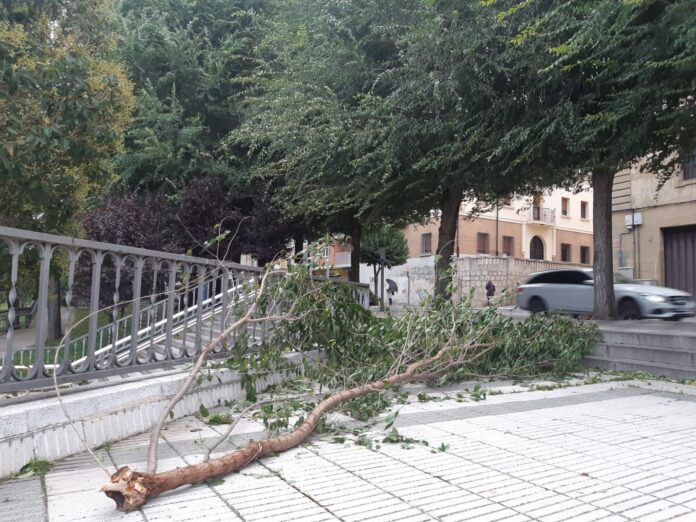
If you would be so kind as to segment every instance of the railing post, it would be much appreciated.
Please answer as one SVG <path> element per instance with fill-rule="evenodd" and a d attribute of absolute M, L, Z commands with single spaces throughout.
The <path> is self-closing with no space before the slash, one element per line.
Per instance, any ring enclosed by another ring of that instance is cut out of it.
<path fill-rule="evenodd" d="M 104 257 L 104 253 L 100 251 L 92 251 L 92 267 L 90 297 L 90 306 L 89 310 L 90 314 L 88 332 L 88 351 L 86 365 L 86 369 L 91 370 L 95 368 L 95 359 L 96 343 L 98 323 L 98 313 L 100 306 L 99 300 L 100 292 L 100 286 L 101 270 Z"/>
<path fill-rule="evenodd" d="M 206 272 L 205 266 L 201 265 L 197 265 L 198 277 L 197 301 L 196 318 L 195 345 L 195 354 L 200 353 L 202 342 L 202 323 L 203 303 L 205 299 L 204 292 Z"/>
<path fill-rule="evenodd" d="M 134 259 L 133 289 L 132 304 L 130 351 L 128 360 L 123 366 L 137 364 L 137 351 L 139 339 L 140 318 L 142 283 L 142 279 L 144 263 L 144 258 L 139 256 Z"/>
<path fill-rule="evenodd" d="M 150 296 L 150 304 L 148 318 L 148 326 L 149 346 L 146 357 L 143 362 L 150 362 L 154 357 L 154 341 L 157 318 L 156 311 L 157 281 L 159 270 L 160 262 L 153 258 L 152 260 L 153 276 L 153 281 L 152 292 Z"/>
<path fill-rule="evenodd" d="M 37 312 L 36 334 L 35 357 L 34 364 L 30 376 L 44 376 L 44 353 L 47 336 L 48 310 L 48 298 L 50 271 L 53 248 L 50 244 L 38 244 L 40 264 L 39 282 Z"/>
<path fill-rule="evenodd" d="M 122 260 L 120 256 L 113 256 L 114 262 L 115 277 L 114 286 L 114 292 L 112 296 L 112 300 L 113 306 L 110 314 L 112 323 L 110 329 L 111 333 L 109 343 L 111 347 L 109 351 L 105 356 L 107 367 L 112 365 L 116 355 L 116 344 L 118 340 L 118 306 L 120 302 L 120 294 L 119 290 L 121 274 Z"/>
<path fill-rule="evenodd" d="M 210 289 L 208 293 L 208 297 L 210 300 L 210 317 L 209 340 L 214 338 L 215 312 L 215 306 L 216 286 L 218 277 L 216 268 L 210 271 L 211 277 L 209 284 Z M 219 351 L 219 348 L 215 350 L 215 351 Z"/>
<path fill-rule="evenodd" d="M 65 334 L 64 351 L 63 360 L 58 368 L 54 368 L 54 372 L 58 375 L 62 374 L 69 368 L 71 361 L 71 344 L 72 334 L 71 330 L 74 323 L 74 317 L 72 307 L 74 280 L 76 265 L 79 254 L 75 249 L 71 248 L 68 251 L 68 281 L 65 296 L 66 309 L 68 310 L 69 322 Z"/>
<path fill-rule="evenodd" d="M 167 319 L 165 341 L 165 354 L 164 359 L 169 359 L 173 358 L 172 347 L 174 306 L 176 281 L 177 266 L 175 262 L 171 261 L 169 263 L 168 278 L 166 318 Z"/>
<path fill-rule="evenodd" d="M 10 289 L 8 295 L 8 327 L 6 335 L 6 343 L 2 369 L 0 373 L 0 382 L 8 382 L 13 374 L 14 362 L 13 338 L 14 336 L 14 321 L 16 317 L 14 306 L 15 301 L 17 297 L 18 259 L 22 249 L 15 241 L 9 241 L 9 253 L 11 257 L 10 280 Z"/>
<path fill-rule="evenodd" d="M 230 310 L 229 299 L 229 281 L 230 273 L 228 267 L 222 267 L 223 273 L 221 285 L 222 294 L 221 309 L 220 319 L 221 325 L 221 333 L 226 330 L 228 323 Z M 228 342 L 226 338 L 223 342 L 223 349 L 228 349 Z"/>
<path fill-rule="evenodd" d="M 184 281 L 183 298 L 183 323 L 181 336 L 182 342 L 183 357 L 190 355 L 187 344 L 188 344 L 189 316 L 188 310 L 189 306 L 189 301 L 191 269 L 191 265 L 187 263 L 183 265 L 183 277 Z"/>

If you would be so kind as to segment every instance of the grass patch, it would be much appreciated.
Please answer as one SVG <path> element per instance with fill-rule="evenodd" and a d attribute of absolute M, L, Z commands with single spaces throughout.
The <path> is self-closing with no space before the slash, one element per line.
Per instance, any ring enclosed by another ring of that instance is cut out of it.
<path fill-rule="evenodd" d="M 232 424 L 233 420 L 230 414 L 212 414 L 206 421 L 208 425 L 221 425 Z"/>
<path fill-rule="evenodd" d="M 53 465 L 53 464 L 47 461 L 34 458 L 21 468 L 19 472 L 13 477 L 19 479 L 27 478 L 33 476 L 42 476 L 49 472 Z"/>

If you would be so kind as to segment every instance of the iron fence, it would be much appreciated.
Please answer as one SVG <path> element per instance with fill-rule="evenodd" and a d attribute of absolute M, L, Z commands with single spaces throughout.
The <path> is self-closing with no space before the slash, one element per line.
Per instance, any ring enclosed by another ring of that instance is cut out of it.
<path fill-rule="evenodd" d="M 52 385 L 54 377 L 61 383 L 164 367 L 193 360 L 205 345 L 229 326 L 234 318 L 249 308 L 261 269 L 251 266 L 41 233 L 0 226 L 0 244 L 7 245 L 2 255 L 10 266 L 0 268 L 0 288 L 5 294 L 3 316 L 6 333 L 3 344 L 0 338 L 0 393 Z M 49 300 L 55 298 L 55 288 L 51 288 L 51 279 L 58 270 L 63 274 L 64 288 L 58 308 L 68 313 L 67 333 L 61 343 L 48 342 Z M 260 322 L 251 324 L 211 354 L 212 358 L 223 357 L 240 341 L 252 345 L 261 343 L 271 330 L 271 324 Z M 21 311 L 17 301 L 20 287 L 34 287 L 36 294 L 30 343 L 18 322 Z M 366 285 L 354 285 L 356 300 L 368 307 L 369 292 Z M 21 270 L 23 257 L 30 257 L 38 267 L 33 271 Z M 75 318 L 78 312 L 86 312 L 84 331 L 80 334 Z M 89 303 L 86 310 L 76 307 L 77 300 Z M 25 338 L 19 344 L 18 335 L 21 331 Z"/>

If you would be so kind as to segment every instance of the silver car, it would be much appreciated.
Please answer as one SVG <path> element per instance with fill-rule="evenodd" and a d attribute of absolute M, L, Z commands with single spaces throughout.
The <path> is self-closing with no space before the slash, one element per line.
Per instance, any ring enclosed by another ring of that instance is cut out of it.
<path fill-rule="evenodd" d="M 526 282 L 518 288 L 517 306 L 534 314 L 548 310 L 572 314 L 592 314 L 594 306 L 594 281 L 592 269 L 563 269 L 533 273 Z M 680 290 L 657 286 L 638 284 L 620 274 L 614 274 L 615 294 L 619 318 L 626 319 L 657 318 L 667 320 L 678 320 L 682 318 L 694 316 L 695 304 L 691 295 Z"/>

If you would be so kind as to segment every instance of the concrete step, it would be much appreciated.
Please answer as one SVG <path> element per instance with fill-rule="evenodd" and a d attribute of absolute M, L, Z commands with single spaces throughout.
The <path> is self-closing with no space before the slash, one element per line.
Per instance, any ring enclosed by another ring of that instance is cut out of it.
<path fill-rule="evenodd" d="M 667 323 L 663 322 L 656 324 L 646 321 L 623 321 L 610 323 L 599 323 L 604 343 L 612 345 L 623 345 L 653 347 L 685 349 L 691 349 L 696 350 L 696 324 L 690 323 Z"/>
<path fill-rule="evenodd" d="M 688 349 L 665 347 L 631 345 L 627 344 L 617 344 L 599 343 L 594 347 L 593 356 L 605 359 L 612 360 L 617 359 L 650 362 L 679 366 L 696 366 L 696 348 Z"/>
<path fill-rule="evenodd" d="M 128 379 L 123 376 L 112 376 L 111 381 L 97 387 L 94 382 L 84 388 L 77 386 L 64 391 L 63 402 L 69 417 L 62 410 L 53 390 L 40 396 L 29 396 L 21 400 L 5 399 L 0 410 L 0 479 L 7 478 L 18 471 L 33 458 L 51 461 L 84 451 L 81 441 L 75 433 L 75 429 L 82 434 L 90 447 L 95 448 L 109 441 L 117 441 L 148 430 L 152 427 L 170 398 L 176 394 L 188 376 L 190 365 L 182 365 L 171 371 L 156 370 L 147 375 L 143 374 L 136 379 Z M 211 369 L 216 378 L 209 380 L 203 379 L 199 385 L 191 389 L 173 410 L 174 419 L 198 412 L 200 405 L 211 408 L 227 400 L 243 401 L 246 392 L 238 372 L 223 368 Z M 287 372 L 260 374 L 255 381 L 256 390 L 260 392 L 288 377 Z M 283 355 L 289 363 L 298 365 L 302 359 L 298 353 Z M 322 357 L 317 351 L 309 354 L 310 360 Z"/>
<path fill-rule="evenodd" d="M 583 365 L 588 368 L 598 368 L 606 370 L 614 370 L 640 372 L 679 379 L 696 379 L 696 366 L 688 366 L 674 365 L 662 363 L 636 360 L 612 358 L 611 360 L 600 357 L 592 356 L 587 356 L 583 358 Z"/>

